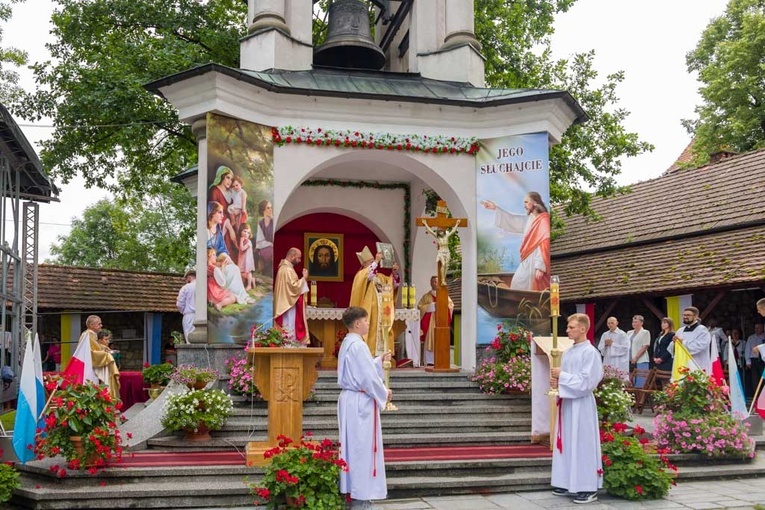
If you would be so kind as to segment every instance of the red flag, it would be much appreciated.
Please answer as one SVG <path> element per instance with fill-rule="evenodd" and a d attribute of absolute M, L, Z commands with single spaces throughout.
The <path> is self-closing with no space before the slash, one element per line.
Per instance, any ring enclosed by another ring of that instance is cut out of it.
<path fill-rule="evenodd" d="M 711 370 L 711 379 L 719 386 L 726 386 L 725 378 L 717 344 L 717 341 L 716 337 L 712 337 L 711 348 L 711 359 L 712 363 Z"/>
<path fill-rule="evenodd" d="M 758 414 L 765 420 L 765 390 L 760 392 L 759 398 L 757 399 L 755 409 Z M 765 371 L 763 371 L 762 378 L 765 378 Z"/>
<path fill-rule="evenodd" d="M 90 343 L 87 330 L 80 338 L 78 345 L 68 364 L 62 374 L 62 381 L 61 386 L 65 387 L 70 384 L 81 384 L 87 381 L 92 381 L 98 385 L 99 381 L 93 369 Z"/>

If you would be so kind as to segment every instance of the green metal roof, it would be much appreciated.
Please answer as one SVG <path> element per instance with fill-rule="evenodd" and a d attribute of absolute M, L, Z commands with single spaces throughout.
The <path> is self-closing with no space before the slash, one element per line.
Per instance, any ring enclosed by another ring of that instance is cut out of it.
<path fill-rule="evenodd" d="M 311 70 L 295 71 L 282 70 L 254 71 L 235 69 L 215 64 L 206 64 L 147 84 L 146 89 L 161 95 L 160 88 L 211 72 L 217 72 L 277 93 L 332 97 L 374 99 L 483 108 L 561 98 L 576 114 L 576 123 L 584 122 L 589 118 L 576 100 L 567 91 L 534 89 L 499 89 L 475 87 L 468 83 L 452 82 L 423 78 L 420 74 L 326 68 L 315 68 Z"/>

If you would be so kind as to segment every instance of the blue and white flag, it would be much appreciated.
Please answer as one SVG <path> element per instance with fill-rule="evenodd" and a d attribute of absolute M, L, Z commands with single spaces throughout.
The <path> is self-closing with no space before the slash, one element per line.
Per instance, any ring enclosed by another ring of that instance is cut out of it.
<path fill-rule="evenodd" d="M 37 393 L 34 360 L 35 355 L 31 340 L 28 336 L 26 343 L 19 385 L 19 391 L 12 443 L 15 452 L 21 463 L 25 463 L 35 457 L 34 447 L 38 413 L 37 400 Z"/>
<path fill-rule="evenodd" d="M 729 339 L 728 344 L 728 357 L 729 389 L 731 405 L 731 414 L 735 416 L 738 414 L 741 419 L 745 418 L 749 413 L 747 409 L 744 394 L 743 387 L 739 371 L 737 365 L 732 344 Z"/>
<path fill-rule="evenodd" d="M 41 355 L 41 347 L 38 334 L 35 332 L 34 347 L 34 364 L 37 400 L 36 404 L 36 415 L 38 420 L 46 404 Z"/>

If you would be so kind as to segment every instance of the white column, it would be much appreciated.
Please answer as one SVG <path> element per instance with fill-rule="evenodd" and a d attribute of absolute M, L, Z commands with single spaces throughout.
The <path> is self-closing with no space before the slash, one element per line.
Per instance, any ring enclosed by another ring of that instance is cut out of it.
<path fill-rule="evenodd" d="M 474 44 L 480 50 L 480 46 L 474 34 L 474 4 L 473 0 L 446 0 L 446 34 L 444 40 L 443 47 L 446 48 L 466 43 Z"/>
<path fill-rule="evenodd" d="M 252 33 L 259 30 L 269 28 L 277 28 L 284 31 L 289 34 L 290 30 L 285 21 L 285 7 L 284 0 L 248 0 L 248 33 Z"/>
<path fill-rule="evenodd" d="M 192 130 L 198 141 L 198 166 L 197 189 L 197 232 L 195 306 L 194 330 L 189 336 L 189 343 L 207 343 L 207 258 L 206 254 L 207 236 L 207 155 L 206 116 L 192 122 Z"/>
<path fill-rule="evenodd" d="M 313 14 L 312 5 L 304 0 L 286 0 L 285 9 L 285 19 L 289 27 L 292 38 L 305 44 L 312 46 L 313 30 Z"/>

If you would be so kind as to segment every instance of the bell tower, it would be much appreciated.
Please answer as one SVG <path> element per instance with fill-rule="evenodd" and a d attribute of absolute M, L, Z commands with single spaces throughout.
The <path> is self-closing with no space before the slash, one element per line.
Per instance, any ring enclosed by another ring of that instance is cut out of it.
<path fill-rule="evenodd" d="M 265 71 L 270 69 L 293 70 L 311 70 L 313 55 L 312 32 L 312 0 L 248 0 L 248 34 L 241 40 L 240 51 L 240 65 L 243 70 Z"/>
<path fill-rule="evenodd" d="M 265 71 L 272 69 L 287 70 L 311 70 L 314 65 L 355 69 L 383 70 L 406 73 L 418 73 L 424 78 L 465 83 L 478 87 L 484 87 L 484 59 L 480 52 L 481 48 L 474 34 L 474 0 L 332 0 L 329 6 L 327 37 L 323 45 L 314 49 L 312 35 L 313 0 L 248 0 L 248 34 L 241 41 L 241 67 L 248 70 Z M 372 6 L 375 34 L 372 38 L 367 15 Z"/>

